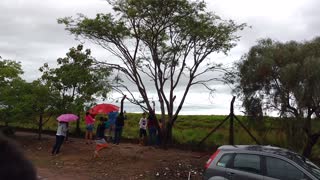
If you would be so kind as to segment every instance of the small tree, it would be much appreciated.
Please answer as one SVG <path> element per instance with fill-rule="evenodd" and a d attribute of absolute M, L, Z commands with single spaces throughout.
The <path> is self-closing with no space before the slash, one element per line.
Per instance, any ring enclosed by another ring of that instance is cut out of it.
<path fill-rule="evenodd" d="M 98 44 L 110 52 L 117 58 L 118 62 L 113 63 L 100 61 L 99 63 L 111 67 L 119 72 L 118 80 L 119 77 L 130 82 L 126 83 L 119 81 L 113 86 L 119 93 L 132 95 L 128 99 L 133 103 L 138 105 L 144 110 L 154 114 L 151 102 L 149 102 L 152 92 L 155 92 L 160 104 L 163 141 L 165 143 L 172 138 L 172 128 L 182 108 L 190 88 L 197 85 L 202 85 L 212 91 L 213 87 L 210 83 L 218 78 L 212 76 L 212 72 L 219 71 L 220 66 L 212 62 L 208 57 L 212 53 L 216 53 L 220 52 L 227 53 L 235 44 L 239 37 L 234 34 L 245 26 L 243 25 L 237 25 L 232 20 L 226 21 L 215 15 L 206 11 L 206 4 L 201 1 L 192 2 L 185 0 L 138 0 L 134 1 L 130 0 L 110 0 L 109 2 L 117 14 L 116 15 L 106 14 L 97 14 L 96 18 L 91 19 L 81 15 L 77 18 L 61 18 L 58 22 L 66 25 L 66 29 L 73 34 L 90 40 Z M 135 90 L 141 95 L 141 99 L 134 95 Z M 153 87 L 148 86 L 149 81 Z"/>
<path fill-rule="evenodd" d="M 21 98 L 19 103 L 23 110 L 22 114 L 26 116 L 32 117 L 36 117 L 37 121 L 36 120 L 38 127 L 38 139 L 41 140 L 42 131 L 43 127 L 50 119 L 53 114 L 57 113 L 57 107 L 55 106 L 57 101 L 59 98 L 59 92 L 56 91 L 50 88 L 47 84 L 43 84 L 40 80 L 37 80 L 30 83 L 27 83 L 24 89 L 24 94 Z"/>
<path fill-rule="evenodd" d="M 17 106 L 19 103 L 19 99 L 23 85 L 25 82 L 21 79 L 20 75 L 24 74 L 23 73 L 20 63 L 12 60 L 3 60 L 0 56 L 0 114 L 1 120 L 5 122 L 7 127 L 9 122 L 16 119 L 19 114 L 20 113 L 17 113 L 21 111 Z"/>
<path fill-rule="evenodd" d="M 50 69 L 47 64 L 40 68 L 40 71 L 43 72 L 42 80 L 47 83 L 55 90 L 59 91 L 61 97 L 56 106 L 60 109 L 60 113 L 77 112 L 79 116 L 83 108 L 85 103 L 89 103 L 94 101 L 96 97 L 101 96 L 105 98 L 110 89 L 107 79 L 111 72 L 106 68 L 102 68 L 95 65 L 89 49 L 83 50 L 83 45 L 79 45 L 75 48 L 71 48 L 64 58 L 60 58 L 57 60 L 59 67 Z M 79 124 L 79 119 L 77 125 L 77 132 L 80 133 Z"/>

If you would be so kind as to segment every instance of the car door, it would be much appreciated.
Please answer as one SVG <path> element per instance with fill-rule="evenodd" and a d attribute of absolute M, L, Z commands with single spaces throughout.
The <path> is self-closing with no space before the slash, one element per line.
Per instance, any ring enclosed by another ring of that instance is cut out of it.
<path fill-rule="evenodd" d="M 234 157 L 229 169 L 228 167 L 226 170 L 226 178 L 230 180 L 263 180 L 263 177 L 261 173 L 261 159 L 259 155 L 251 154 L 236 153 Z"/>
<path fill-rule="evenodd" d="M 308 175 L 306 175 L 296 167 L 290 163 L 282 159 L 281 159 L 274 157 L 267 157 L 269 156 L 265 157 L 265 164 L 266 170 L 264 178 L 264 180 L 310 180 L 312 179 L 306 176 Z"/>

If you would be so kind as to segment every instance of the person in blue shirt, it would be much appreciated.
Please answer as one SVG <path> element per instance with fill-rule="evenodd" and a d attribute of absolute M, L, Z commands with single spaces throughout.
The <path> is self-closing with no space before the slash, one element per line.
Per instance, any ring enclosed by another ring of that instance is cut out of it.
<path fill-rule="evenodd" d="M 110 139 L 110 141 L 113 141 L 114 139 L 115 132 L 115 128 L 116 124 L 115 126 L 117 115 L 118 117 L 118 112 L 114 111 L 115 112 L 110 112 L 108 115 L 109 128 L 108 129 L 108 135 Z"/>

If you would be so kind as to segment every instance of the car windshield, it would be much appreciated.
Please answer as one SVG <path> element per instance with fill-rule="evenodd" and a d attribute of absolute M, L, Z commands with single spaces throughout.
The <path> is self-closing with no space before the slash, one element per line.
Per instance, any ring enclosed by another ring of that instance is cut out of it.
<path fill-rule="evenodd" d="M 298 162 L 300 165 L 314 176 L 319 179 L 320 179 L 320 168 L 309 160 L 308 159 L 301 156 L 297 156 L 298 160 Z"/>

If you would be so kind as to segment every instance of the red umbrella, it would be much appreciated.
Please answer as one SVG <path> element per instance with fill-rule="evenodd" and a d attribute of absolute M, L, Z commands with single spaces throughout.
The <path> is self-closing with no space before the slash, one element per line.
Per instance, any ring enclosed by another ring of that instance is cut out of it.
<path fill-rule="evenodd" d="M 115 111 L 119 111 L 119 107 L 115 105 L 111 104 L 99 104 L 93 107 L 89 110 L 89 113 L 93 115 L 101 114 L 105 114 Z"/>

